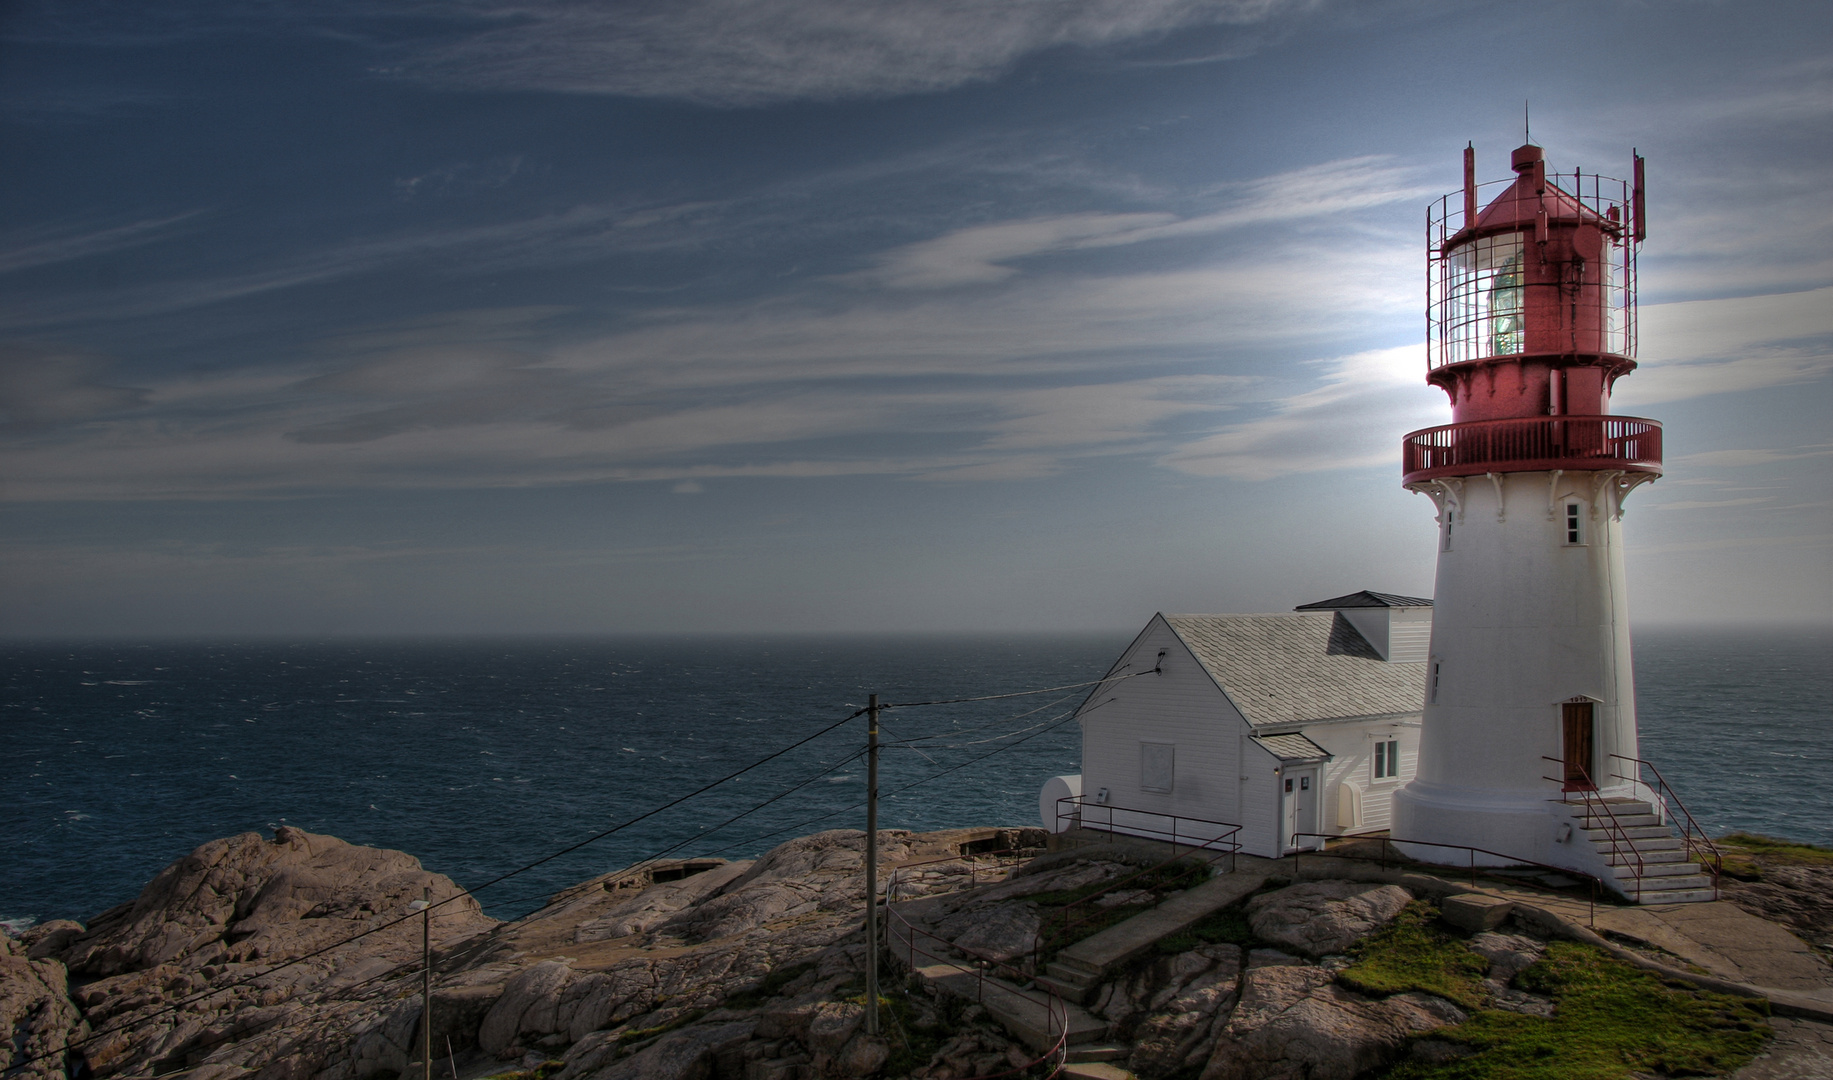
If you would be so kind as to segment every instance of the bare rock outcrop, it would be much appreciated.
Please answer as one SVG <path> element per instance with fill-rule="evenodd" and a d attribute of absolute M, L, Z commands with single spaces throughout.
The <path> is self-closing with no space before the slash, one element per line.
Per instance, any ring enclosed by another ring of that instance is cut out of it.
<path fill-rule="evenodd" d="M 1224 1027 L 1201 1080 L 1347 1080 L 1394 1059 L 1409 1036 L 1464 1022 L 1465 1014 L 1451 1003 L 1426 994 L 1406 993 L 1382 999 L 1367 999 L 1335 984 L 1332 970 L 1308 965 L 1279 965 L 1251 969 L 1243 976 L 1240 1001 Z"/>
<path fill-rule="evenodd" d="M 1119 876 L 1131 869 L 1120 863 L 1103 860 L 1058 862 L 1036 873 L 1016 873 L 1007 880 L 970 890 L 924 897 L 898 904 L 898 922 L 888 929 L 894 950 L 908 950 L 914 933 L 918 950 L 932 954 L 952 944 L 968 955 L 1004 961 L 1027 954 L 1036 946 L 1040 919 L 1037 907 L 1025 898 L 1043 893 L 1071 890 Z"/>
<path fill-rule="evenodd" d="M 207 965 L 287 960 L 340 942 L 359 932 L 408 913 L 408 905 L 428 893 L 440 906 L 434 927 L 441 940 L 471 936 L 496 924 L 448 878 L 424 870 L 417 859 L 402 852 L 364 847 L 282 826 L 270 841 L 253 832 L 207 843 L 162 870 L 134 901 L 106 912 L 68 941 L 61 956 L 73 975 L 114 976 L 176 963 L 190 970 Z"/>
<path fill-rule="evenodd" d="M 86 1024 L 68 994 L 67 977 L 63 963 L 53 959 L 31 957 L 35 948 L 0 931 L 0 1037 L 0 1069 L 20 1068 L 19 1076 L 41 1078 L 64 1076 L 66 1058 L 56 1051 L 87 1033 Z"/>
<path fill-rule="evenodd" d="M 1127 1030 L 1133 1045 L 1127 1068 L 1145 1078 L 1159 1077 L 1203 1065 L 1210 1058 L 1235 1001 L 1243 965 L 1242 949 L 1231 944 L 1208 945 L 1159 961 L 1134 976 L 1125 998 L 1132 1008 L 1126 1012 L 1110 1007 L 1110 1016 L 1119 1013 L 1117 1029 Z"/>
<path fill-rule="evenodd" d="M 1405 889 L 1392 885 L 1374 885 L 1343 881 L 1318 881 L 1303 883 L 1256 896 L 1248 902 L 1247 911 L 1253 932 L 1266 941 L 1282 944 L 1314 958 L 1343 952 L 1353 943 L 1381 928 L 1398 914 L 1413 897 Z"/>

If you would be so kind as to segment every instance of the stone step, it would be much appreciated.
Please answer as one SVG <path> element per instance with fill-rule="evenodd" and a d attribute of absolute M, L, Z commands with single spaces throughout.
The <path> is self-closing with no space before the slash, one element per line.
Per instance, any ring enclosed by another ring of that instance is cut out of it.
<path fill-rule="evenodd" d="M 1615 814 L 1633 813 L 1652 814 L 1654 810 L 1654 805 L 1647 801 L 1620 797 L 1612 797 L 1599 800 L 1609 807 L 1611 812 Z"/>
<path fill-rule="evenodd" d="M 1102 968 L 1065 950 L 1047 965 L 1046 970 L 1065 980 L 1098 980 L 1103 972 Z"/>
<path fill-rule="evenodd" d="M 1131 1055 L 1130 1047 L 1111 1044 L 1090 1044 L 1066 1048 L 1066 1061 L 1071 1063 L 1094 1062 L 1107 1062 L 1122 1061 Z"/>
<path fill-rule="evenodd" d="M 1618 864 L 1610 866 L 1610 875 L 1618 879 L 1637 877 L 1648 879 L 1682 876 L 1704 873 L 1698 864 L 1690 861 L 1675 861 L 1671 862 L 1643 862 L 1639 868 L 1634 864 Z"/>
<path fill-rule="evenodd" d="M 1694 903 L 1715 901 L 1717 897 L 1716 890 L 1708 886 L 1704 887 L 1669 890 L 1650 890 L 1642 892 L 1636 900 L 1642 905 Z"/>
<path fill-rule="evenodd" d="M 1613 843 L 1619 847 L 1626 845 L 1650 851 L 1660 851 L 1666 847 L 1685 847 L 1686 842 L 1671 832 L 1662 831 L 1648 836 L 1637 836 L 1634 831 L 1626 836 L 1616 829 L 1586 829 L 1586 841 L 1607 847 Z"/>
<path fill-rule="evenodd" d="M 1086 1004 L 1093 994 L 1095 983 L 1083 983 L 1060 980 L 1048 974 L 1043 974 L 1033 978 L 1037 985 L 1069 1002 L 1079 1005 Z"/>
<path fill-rule="evenodd" d="M 1623 825 L 1620 829 L 1598 819 L 1586 819 L 1589 823 L 1580 825 L 1580 830 L 1594 837 L 1626 837 L 1634 839 L 1649 838 L 1673 838 L 1673 831 L 1664 825 Z"/>
<path fill-rule="evenodd" d="M 1690 861 L 1688 853 L 1680 849 L 1672 849 L 1651 851 L 1619 852 L 1605 845 L 1599 849 L 1607 864 L 1619 866 L 1633 866 L 1639 863 L 1644 866 L 1686 863 Z"/>
<path fill-rule="evenodd" d="M 1581 828 L 1589 829 L 1596 828 L 1626 828 L 1655 827 L 1665 829 L 1667 826 L 1653 814 L 1638 814 L 1632 815 L 1618 814 L 1613 817 L 1593 816 L 1586 814 L 1573 815 Z"/>
<path fill-rule="evenodd" d="M 1025 991 L 1000 979 L 980 974 L 955 964 L 939 963 L 916 968 L 916 975 L 928 987 L 980 1005 L 1013 1036 L 1040 1054 L 1055 1045 L 1060 1034 L 1049 994 L 1045 991 Z M 1097 1042 L 1107 1034 L 1107 1025 L 1073 1003 L 1063 1002 L 1060 1006 L 1067 1015 L 1067 1046 Z"/>
<path fill-rule="evenodd" d="M 1701 874 L 1659 878 L 1633 879 L 1622 882 L 1626 890 L 1632 897 L 1698 889 L 1710 889 L 1712 884 L 1710 876 Z"/>

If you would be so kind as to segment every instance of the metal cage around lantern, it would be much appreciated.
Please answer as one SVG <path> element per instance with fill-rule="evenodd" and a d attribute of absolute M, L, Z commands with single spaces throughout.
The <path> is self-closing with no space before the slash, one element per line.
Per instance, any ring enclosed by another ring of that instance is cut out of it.
<path fill-rule="evenodd" d="M 1456 364 L 1519 355 L 1528 347 L 1524 333 L 1524 262 L 1540 255 L 1534 228 L 1482 228 L 1476 213 L 1517 179 L 1489 182 L 1446 195 L 1427 207 L 1427 321 L 1428 372 Z M 1571 290 L 1571 303 L 1598 309 L 1571 315 L 1599 327 L 1603 353 L 1634 360 L 1637 344 L 1636 306 L 1637 251 L 1640 230 L 1637 184 L 1575 170 L 1571 175 L 1547 174 L 1545 196 L 1561 210 L 1596 225 L 1603 238 L 1597 278 Z"/>

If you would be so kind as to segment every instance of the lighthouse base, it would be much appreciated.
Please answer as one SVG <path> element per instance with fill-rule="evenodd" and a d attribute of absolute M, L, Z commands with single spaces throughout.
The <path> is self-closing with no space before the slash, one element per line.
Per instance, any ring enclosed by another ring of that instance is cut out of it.
<path fill-rule="evenodd" d="M 1592 844 L 1573 825 L 1573 808 L 1564 802 L 1546 799 L 1545 791 L 1511 792 L 1430 784 L 1415 780 L 1394 793 L 1391 834 L 1401 852 L 1420 862 L 1451 866 L 1503 866 L 1532 862 L 1570 869 L 1605 880 L 1611 872 Z"/>

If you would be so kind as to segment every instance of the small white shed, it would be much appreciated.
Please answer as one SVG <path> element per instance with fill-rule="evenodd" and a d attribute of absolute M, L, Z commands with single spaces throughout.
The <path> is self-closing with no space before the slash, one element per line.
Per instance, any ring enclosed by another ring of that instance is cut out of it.
<path fill-rule="evenodd" d="M 1155 837 L 1177 828 L 1185 838 L 1220 831 L 1206 822 L 1239 825 L 1243 852 L 1270 857 L 1322 844 L 1318 836 L 1379 831 L 1388 828 L 1392 792 L 1413 776 L 1426 680 L 1431 600 L 1364 591 L 1303 606 L 1290 613 L 1226 615 L 1156 615 L 1109 670 L 1117 678 L 1096 688 L 1079 710 L 1083 747 L 1081 775 L 1052 780 L 1052 791 L 1079 790 L 1080 801 L 1059 804 L 1065 815 L 1076 812 L 1090 825 Z M 1070 818 L 1058 818 L 1045 798 L 1045 827 L 1065 828 Z"/>

